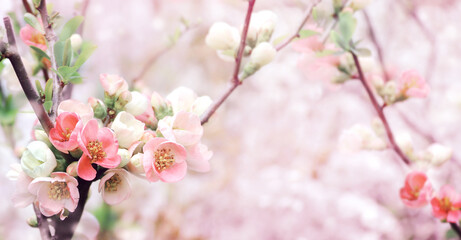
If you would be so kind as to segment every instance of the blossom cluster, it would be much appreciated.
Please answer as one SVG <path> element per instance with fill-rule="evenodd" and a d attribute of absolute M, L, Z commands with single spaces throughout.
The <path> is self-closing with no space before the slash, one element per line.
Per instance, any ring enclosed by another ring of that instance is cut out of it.
<path fill-rule="evenodd" d="M 400 190 L 400 197 L 403 203 L 408 207 L 417 208 L 425 206 L 430 202 L 434 216 L 442 221 L 446 221 L 452 223 L 458 223 L 461 219 L 461 195 L 454 189 L 451 186 L 447 185 L 442 186 L 438 192 L 434 192 L 431 183 L 430 183 L 426 174 L 419 171 L 413 171 L 407 175 L 404 186 Z"/>
<path fill-rule="evenodd" d="M 210 170 L 209 161 L 213 153 L 200 141 L 204 132 L 199 116 L 211 105 L 211 99 L 206 96 L 199 97 L 190 89 L 181 87 L 173 91 L 165 99 L 155 92 L 148 96 L 136 91 L 130 91 L 127 83 L 121 76 L 109 74 L 100 74 L 100 81 L 105 91 L 103 100 L 91 98 L 85 103 L 74 100 L 65 100 L 59 104 L 55 127 L 50 130 L 49 138 L 39 126 L 33 132 L 34 141 L 30 142 L 22 154 L 20 167 L 16 165 L 10 174 L 17 182 L 17 190 L 14 201 L 17 206 L 26 206 L 36 201 L 41 211 L 46 217 L 58 214 L 64 219 L 68 213 L 76 209 L 80 197 L 78 185 L 84 181 L 95 181 L 100 180 L 98 189 L 107 204 L 117 204 L 129 197 L 132 190 L 128 175 L 132 174 L 150 181 L 177 182 L 184 178 L 188 170 L 206 172 Z"/>

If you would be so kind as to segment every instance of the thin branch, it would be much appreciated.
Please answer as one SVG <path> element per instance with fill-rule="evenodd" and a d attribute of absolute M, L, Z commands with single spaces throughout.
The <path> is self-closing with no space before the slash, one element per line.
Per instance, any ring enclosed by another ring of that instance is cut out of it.
<path fill-rule="evenodd" d="M 372 24 L 370 19 L 369 16 L 365 10 L 363 10 L 364 17 L 368 27 L 368 30 L 371 40 L 373 43 L 377 51 L 378 58 L 381 66 L 381 70 L 382 70 L 385 82 L 389 81 L 390 79 L 389 73 L 388 73 L 384 58 L 384 55 L 381 46 L 378 41 Z"/>
<path fill-rule="evenodd" d="M 359 74 L 359 80 L 360 80 L 368 95 L 375 109 L 385 128 L 388 139 L 392 149 L 393 149 L 402 160 L 405 164 L 409 165 L 410 161 L 397 144 L 394 138 L 394 136 L 392 130 L 391 130 L 386 117 L 384 114 L 383 110 L 380 106 L 371 89 L 366 81 L 359 61 L 357 55 L 354 54 L 356 53 L 350 52 L 352 54 L 354 61 L 356 67 Z"/>
<path fill-rule="evenodd" d="M 321 39 L 323 45 L 324 44 L 325 44 L 329 37 L 331 32 L 336 26 L 339 20 L 337 15 L 336 12 L 333 16 L 333 20 L 327 28 L 323 35 Z M 352 0 L 348 0 L 342 5 L 341 9 L 337 12 L 341 12 L 351 1 Z"/>
<path fill-rule="evenodd" d="M 51 64 L 53 69 L 57 69 L 56 61 L 54 54 L 54 46 L 57 38 L 53 30 L 47 11 L 46 4 L 46 0 L 41 0 L 40 4 L 37 9 L 40 13 L 43 24 L 45 28 L 45 36 L 48 42 L 48 48 L 50 52 L 50 58 Z M 51 116 L 54 118 L 57 114 L 57 109 L 61 99 L 62 86 L 57 74 L 53 71 L 51 71 L 52 76 L 53 80 L 53 94 L 52 99 L 53 103 L 52 107 Z"/>
<path fill-rule="evenodd" d="M 450 223 L 450 225 L 453 230 L 458 236 L 461 240 L 461 230 L 459 226 L 457 225 L 459 224 L 454 223 Z"/>
<path fill-rule="evenodd" d="M 33 208 L 37 218 L 37 226 L 39 229 L 41 236 L 42 240 L 49 240 L 51 239 L 51 235 L 50 231 L 49 224 L 46 217 L 41 213 L 38 206 L 34 202 L 33 207 Z"/>
<path fill-rule="evenodd" d="M 22 0 L 23 5 L 27 13 L 33 14 L 33 12 L 27 0 Z"/>
<path fill-rule="evenodd" d="M 232 84 L 229 88 L 220 99 L 211 106 L 203 116 L 202 114 L 201 123 L 202 125 L 206 123 L 209 119 L 222 104 L 230 95 L 241 83 L 238 76 L 246 42 L 248 30 L 250 23 L 251 17 L 256 0 L 248 0 L 248 8 L 243 29 L 240 43 L 236 59 L 235 60 L 235 65 L 233 74 L 230 80 L 231 84 Z"/>
<path fill-rule="evenodd" d="M 302 29 L 312 14 L 312 11 L 315 6 L 321 2 L 321 0 L 316 0 L 306 11 L 304 15 L 304 17 L 300 24 L 295 33 L 284 42 L 278 46 L 276 48 L 277 51 L 279 51 L 285 47 L 295 39 L 299 37 L 300 37 L 299 33 Z"/>
<path fill-rule="evenodd" d="M 0 51 L 3 57 L 5 57 L 9 59 L 18 78 L 22 88 L 35 113 L 39 120 L 44 130 L 48 134 L 49 130 L 54 127 L 54 126 L 44 108 L 39 97 L 31 83 L 26 70 L 16 47 L 15 42 L 14 32 L 12 27 L 10 18 L 5 16 L 4 21 L 5 27 L 9 43 L 9 47 L 5 42 L 0 42 Z"/>

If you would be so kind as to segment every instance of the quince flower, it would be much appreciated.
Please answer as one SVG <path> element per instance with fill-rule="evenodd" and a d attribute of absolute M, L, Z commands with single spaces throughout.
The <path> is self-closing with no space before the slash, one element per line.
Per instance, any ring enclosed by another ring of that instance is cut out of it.
<path fill-rule="evenodd" d="M 102 193 L 102 197 L 104 201 L 108 204 L 113 205 L 117 204 L 123 201 L 129 197 L 131 193 L 131 185 L 128 178 L 128 172 L 124 169 L 118 168 L 114 168 L 116 169 L 111 169 L 106 171 L 104 175 L 101 179 L 99 184 L 98 191 Z"/>
<path fill-rule="evenodd" d="M 184 87 L 179 87 L 172 91 L 166 98 L 170 103 L 174 114 L 178 113 L 180 111 L 184 111 L 191 112 L 199 116 L 203 114 L 209 107 L 212 103 L 212 99 L 208 96 L 204 96 L 198 97 L 196 93 L 192 90 L 188 88 Z M 155 99 L 153 94 L 152 100 Z M 151 102 L 154 103 L 154 101 Z"/>
<path fill-rule="evenodd" d="M 22 40 L 26 45 L 30 46 L 34 46 L 44 51 L 48 50 L 47 49 L 46 40 L 44 34 L 40 33 L 41 32 L 37 30 L 31 26 L 27 24 L 25 27 L 21 28 L 20 32 L 20 36 Z"/>
<path fill-rule="evenodd" d="M 138 120 L 132 115 L 127 112 L 123 111 L 118 113 L 116 117 L 111 125 L 111 129 L 115 132 L 119 145 L 124 148 L 128 148 L 135 142 L 141 138 L 144 132 L 145 124 Z"/>
<path fill-rule="evenodd" d="M 426 82 L 418 72 L 414 70 L 410 70 L 403 73 L 401 77 L 398 79 L 397 84 L 398 91 L 404 96 L 407 97 L 413 97 L 422 98 L 426 97 L 429 93 L 430 89 Z"/>
<path fill-rule="evenodd" d="M 106 168 L 115 168 L 121 163 L 121 157 L 117 154 L 119 146 L 114 134 L 109 128 L 99 128 L 97 121 L 98 120 L 92 119 L 82 128 L 79 138 L 79 146 L 83 153 L 82 157 L 78 160 L 77 172 L 79 177 L 88 181 L 93 180 L 96 176 L 96 170 L 90 165 L 94 163 Z"/>
<path fill-rule="evenodd" d="M 100 81 L 106 93 L 110 96 L 115 96 L 119 95 L 123 92 L 128 91 L 128 83 L 121 77 L 117 75 L 113 74 L 101 74 L 100 77 Z"/>
<path fill-rule="evenodd" d="M 93 110 L 91 106 L 82 102 L 75 100 L 70 99 L 61 102 L 58 107 L 58 116 L 60 115 L 64 112 L 69 112 L 76 113 L 84 123 L 88 122 L 89 120 L 93 118 L 94 114 L 93 115 Z"/>
<path fill-rule="evenodd" d="M 28 188 L 30 192 L 37 196 L 37 200 L 39 204 L 39 208 L 42 214 L 48 217 L 61 213 L 61 219 L 63 219 L 64 208 L 71 212 L 73 212 L 77 207 L 80 195 L 77 187 L 78 183 L 76 179 L 63 172 L 53 172 L 50 177 L 40 177 L 33 180 L 30 184 Z"/>
<path fill-rule="evenodd" d="M 80 131 L 82 124 L 77 114 L 69 112 L 62 112 L 56 119 L 56 124 L 55 128 L 51 129 L 49 138 L 51 143 L 60 151 L 66 153 L 75 149 L 78 147 L 78 135 Z"/>
<path fill-rule="evenodd" d="M 155 138 L 148 141 L 143 148 L 144 155 L 143 160 L 143 164 L 147 179 L 152 182 L 160 180 L 164 182 L 177 182 L 184 178 L 187 171 L 187 166 L 186 159 L 187 153 L 184 147 L 176 143 L 163 138 Z"/>
<path fill-rule="evenodd" d="M 426 174 L 421 172 L 416 171 L 408 174 L 405 180 L 405 185 L 400 190 L 400 197 L 405 205 L 409 207 L 421 207 L 427 204 L 432 193 L 432 187 L 430 183 L 427 178 Z"/>
<path fill-rule="evenodd" d="M 445 220 L 451 223 L 457 223 L 461 218 L 461 197 L 451 186 L 445 185 L 441 189 L 437 195 L 433 199 L 432 197 L 431 203 L 434 216 L 442 221 Z"/>

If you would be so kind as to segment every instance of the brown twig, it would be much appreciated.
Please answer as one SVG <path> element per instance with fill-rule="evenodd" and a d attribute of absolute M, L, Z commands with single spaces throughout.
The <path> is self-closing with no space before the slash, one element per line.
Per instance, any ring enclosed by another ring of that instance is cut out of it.
<path fill-rule="evenodd" d="M 450 223 L 450 225 L 453 230 L 458 236 L 461 240 L 461 230 L 457 223 Z"/>
<path fill-rule="evenodd" d="M 42 240 L 47 240 L 51 239 L 51 235 L 50 231 L 49 224 L 46 217 L 40 212 L 39 208 L 35 202 L 33 205 L 33 208 L 37 218 L 37 226 L 39 229 L 41 236 Z"/>
<path fill-rule="evenodd" d="M 31 83 L 26 70 L 17 49 L 15 40 L 14 33 L 11 23 L 10 17 L 5 17 L 4 20 L 5 27 L 9 43 L 9 47 L 5 42 L 0 42 L 0 51 L 3 57 L 5 57 L 9 59 L 18 78 L 22 88 L 26 96 L 39 120 L 44 130 L 48 134 L 49 130 L 54 127 L 54 126 L 43 106 L 39 97 Z"/>
<path fill-rule="evenodd" d="M 372 24 L 370 19 L 369 16 L 365 10 L 363 10 L 363 14 L 368 27 L 368 31 L 371 39 L 376 49 L 382 72 L 383 72 L 384 81 L 386 82 L 390 80 L 390 77 L 385 63 L 384 56 L 381 46 L 378 41 Z"/>
<path fill-rule="evenodd" d="M 373 93 L 371 89 L 365 79 L 359 60 L 356 54 L 352 52 L 349 52 L 352 54 L 354 61 L 356 67 L 359 74 L 359 79 L 366 91 L 371 101 L 373 106 L 375 109 L 385 128 L 388 139 L 392 149 L 393 149 L 402 160 L 405 164 L 409 165 L 410 161 L 397 144 L 394 138 L 394 136 L 392 130 L 391 130 L 386 117 L 383 111 Z"/>
<path fill-rule="evenodd" d="M 53 30 L 47 11 L 46 4 L 46 0 L 41 0 L 40 4 L 37 9 L 41 16 L 45 30 L 45 36 L 47 40 L 48 44 L 48 48 L 50 52 L 50 59 L 52 68 L 57 69 L 56 61 L 54 54 L 54 46 L 57 38 Z M 57 114 L 57 109 L 59 104 L 61 100 L 61 95 L 62 89 L 61 82 L 57 74 L 53 71 L 51 71 L 52 76 L 53 80 L 53 93 L 52 97 L 53 105 L 52 104 L 51 118 L 55 118 Z"/>
<path fill-rule="evenodd" d="M 256 0 L 248 0 L 248 8 L 245 20 L 244 27 L 242 31 L 241 39 L 239 47 L 235 61 L 235 65 L 232 77 L 230 81 L 232 85 L 228 89 L 217 102 L 214 103 L 207 111 L 203 116 L 202 114 L 201 123 L 202 125 L 206 123 L 209 119 L 237 87 L 241 84 L 240 80 L 238 76 L 246 42 L 248 30 L 250 24 L 251 16 L 253 9 Z"/>
<path fill-rule="evenodd" d="M 285 47 L 295 39 L 299 37 L 300 37 L 299 33 L 302 29 L 312 14 L 312 11 L 315 6 L 321 2 L 321 0 L 316 0 L 306 11 L 304 15 L 304 17 L 300 24 L 295 33 L 284 42 L 278 46 L 276 48 L 277 51 L 279 51 Z"/>
<path fill-rule="evenodd" d="M 33 14 L 33 13 L 32 9 L 27 1 L 28 0 L 22 0 L 23 5 L 27 13 Z"/>

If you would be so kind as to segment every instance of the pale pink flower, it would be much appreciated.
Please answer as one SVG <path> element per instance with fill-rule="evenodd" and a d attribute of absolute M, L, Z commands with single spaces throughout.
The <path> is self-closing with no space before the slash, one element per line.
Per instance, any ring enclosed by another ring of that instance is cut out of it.
<path fill-rule="evenodd" d="M 50 130 L 49 137 L 51 143 L 60 151 L 66 153 L 75 149 L 78 147 L 78 135 L 80 131 L 82 124 L 77 114 L 69 112 L 62 112 L 56 119 L 56 126 Z"/>
<path fill-rule="evenodd" d="M 144 123 L 148 127 L 155 128 L 158 122 L 156 118 L 152 107 L 148 107 L 146 111 L 140 115 L 135 116 L 135 118 Z"/>
<path fill-rule="evenodd" d="M 35 178 L 30 184 L 28 188 L 30 192 L 37 196 L 37 199 L 41 213 L 48 217 L 56 214 L 61 213 L 61 220 L 63 217 L 64 208 L 71 212 L 73 212 L 77 207 L 79 199 L 78 183 L 76 179 L 63 172 L 53 172 L 50 177 L 43 177 Z"/>
<path fill-rule="evenodd" d="M 203 134 L 203 128 L 201 125 L 200 119 L 198 115 L 188 112 L 184 111 L 180 111 L 173 116 L 174 117 L 169 116 L 164 118 L 159 121 L 158 125 L 158 129 L 166 139 L 176 142 L 184 146 L 188 146 L 196 144 L 199 142 Z"/>
<path fill-rule="evenodd" d="M 104 176 L 100 180 L 98 191 L 102 193 L 102 197 L 104 201 L 108 204 L 113 205 L 117 204 L 125 200 L 130 196 L 131 192 L 131 185 L 128 178 L 128 173 L 125 169 L 121 168 L 117 168 L 113 169 L 110 169 L 106 171 Z"/>
<path fill-rule="evenodd" d="M 436 196 L 432 198 L 431 203 L 434 216 L 442 221 L 445 220 L 452 223 L 457 223 L 461 218 L 461 197 L 451 186 L 445 185 L 440 190 Z"/>
<path fill-rule="evenodd" d="M 44 51 L 48 50 L 47 49 L 46 40 L 44 35 L 37 30 L 35 29 L 31 26 L 27 24 L 27 25 L 20 29 L 20 36 L 22 40 L 26 45 L 30 46 L 34 46 Z"/>
<path fill-rule="evenodd" d="M 100 128 L 98 126 L 97 120 L 92 119 L 83 127 L 79 136 L 79 147 L 84 152 L 78 163 L 77 170 L 78 176 L 89 181 L 94 179 L 96 175 L 96 170 L 90 165 L 94 163 L 106 168 L 115 168 L 121 163 L 121 157 L 117 154 L 118 150 L 118 142 L 113 132 L 108 127 Z"/>
<path fill-rule="evenodd" d="M 12 200 L 14 207 L 25 207 L 33 203 L 36 198 L 36 196 L 28 191 L 28 185 L 34 180 L 25 173 L 22 169 L 20 164 L 12 164 L 10 169 L 7 174 L 7 176 L 11 181 L 16 181 L 15 190 L 13 194 Z"/>
<path fill-rule="evenodd" d="M 208 172 L 210 169 L 210 165 L 209 161 L 211 158 L 213 154 L 213 152 L 208 150 L 208 147 L 203 144 L 199 143 L 194 145 L 186 147 L 187 154 L 187 158 L 186 161 L 189 169 L 199 172 Z"/>
<path fill-rule="evenodd" d="M 184 178 L 187 171 L 187 166 L 186 159 L 187 153 L 183 146 L 163 138 L 156 138 L 149 140 L 143 148 L 144 153 L 143 160 L 143 164 L 147 179 L 152 182 L 160 180 L 164 182 L 176 182 Z"/>
<path fill-rule="evenodd" d="M 100 77 L 100 81 L 105 91 L 109 96 L 113 96 L 118 95 L 125 91 L 128 91 L 128 83 L 121 77 L 117 75 L 113 74 L 101 74 Z"/>
<path fill-rule="evenodd" d="M 432 193 L 432 187 L 430 183 L 427 178 L 426 174 L 422 172 L 415 171 L 408 174 L 405 180 L 405 185 L 400 190 L 400 197 L 405 205 L 409 207 L 415 207 L 415 208 L 424 206 L 428 203 Z"/>
<path fill-rule="evenodd" d="M 398 79 L 397 84 L 398 91 L 403 95 L 407 97 L 412 97 L 423 98 L 427 96 L 430 90 L 430 89 L 425 80 L 417 71 L 413 70 L 409 70 L 409 71 L 404 72 L 400 78 Z"/>
<path fill-rule="evenodd" d="M 92 107 L 88 104 L 75 100 L 69 99 L 71 100 L 65 100 L 60 103 L 58 107 L 58 117 L 61 113 L 66 112 L 72 112 L 78 114 L 81 120 L 85 123 L 92 119 L 94 115 Z"/>
<path fill-rule="evenodd" d="M 72 239 L 75 240 L 96 240 L 100 229 L 100 225 L 99 222 L 96 217 L 89 212 L 88 211 L 84 211 L 75 231 L 74 235 Z"/>

